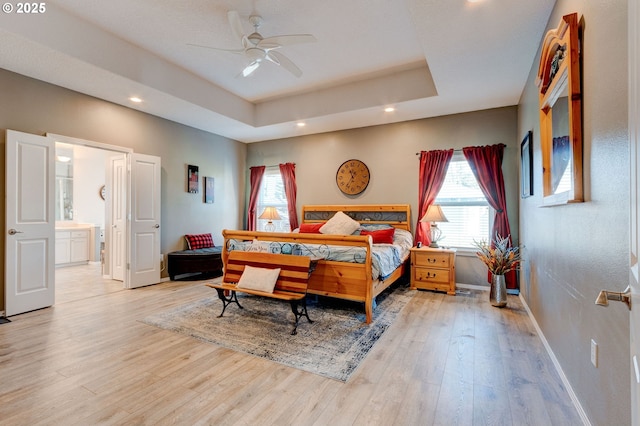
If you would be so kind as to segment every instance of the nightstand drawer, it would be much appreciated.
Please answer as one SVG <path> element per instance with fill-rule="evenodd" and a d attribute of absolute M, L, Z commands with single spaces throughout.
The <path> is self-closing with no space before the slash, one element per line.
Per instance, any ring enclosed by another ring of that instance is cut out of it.
<path fill-rule="evenodd" d="M 415 254 L 414 261 L 414 266 L 425 267 L 449 268 L 450 264 L 450 254 L 444 252 L 440 253 L 431 251 L 429 252 L 419 252 Z"/>
<path fill-rule="evenodd" d="M 427 281 L 435 283 L 441 283 L 448 284 L 450 279 L 450 271 L 447 269 L 424 268 L 420 267 L 421 268 L 413 268 L 414 274 L 414 280 L 419 281 Z"/>

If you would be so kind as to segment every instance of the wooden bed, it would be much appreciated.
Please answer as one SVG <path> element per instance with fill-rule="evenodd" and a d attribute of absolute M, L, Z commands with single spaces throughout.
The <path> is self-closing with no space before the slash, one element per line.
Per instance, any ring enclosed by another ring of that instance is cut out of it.
<path fill-rule="evenodd" d="M 291 243 L 321 244 L 343 246 L 356 246 L 366 248 L 366 257 L 364 263 L 354 263 L 324 260 L 320 260 L 310 278 L 308 286 L 308 293 L 355 301 L 364 302 L 367 323 L 371 322 L 376 296 L 402 276 L 408 266 L 408 259 L 384 280 L 372 279 L 372 265 L 369 237 L 365 236 L 315 234 L 297 233 L 275 233 L 251 231 L 223 230 L 224 246 L 222 254 L 223 263 L 226 264 L 230 241 L 273 241 Z M 411 231 L 410 204 L 387 204 L 385 205 L 305 205 L 302 209 L 302 223 L 316 223 L 328 221 L 338 210 L 344 212 L 362 224 L 388 224 L 400 229 Z"/>

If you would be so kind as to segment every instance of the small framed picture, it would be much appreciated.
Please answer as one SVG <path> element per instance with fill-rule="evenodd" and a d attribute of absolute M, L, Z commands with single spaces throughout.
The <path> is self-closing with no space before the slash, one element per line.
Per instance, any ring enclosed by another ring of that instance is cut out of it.
<path fill-rule="evenodd" d="M 533 158 L 532 135 L 532 131 L 529 131 L 521 143 L 521 197 L 526 198 L 533 195 Z"/>
<path fill-rule="evenodd" d="M 214 202 L 214 178 L 212 177 L 206 177 L 204 178 L 205 186 L 205 203 L 209 203 L 210 204 Z"/>
<path fill-rule="evenodd" d="M 188 165 L 187 170 L 187 175 L 188 181 L 187 188 L 187 192 L 192 193 L 199 193 L 199 177 L 198 166 Z"/>

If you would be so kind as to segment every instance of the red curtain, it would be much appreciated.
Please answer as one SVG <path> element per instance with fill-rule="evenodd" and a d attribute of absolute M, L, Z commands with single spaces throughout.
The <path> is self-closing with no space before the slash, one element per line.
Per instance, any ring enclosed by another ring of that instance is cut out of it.
<path fill-rule="evenodd" d="M 297 186 L 295 176 L 295 164 L 292 163 L 279 164 L 280 171 L 283 181 L 285 190 L 285 194 L 287 198 L 287 205 L 290 227 L 290 231 L 299 227 L 296 206 Z"/>
<path fill-rule="evenodd" d="M 502 170 L 502 163 L 505 144 L 496 144 L 496 145 L 477 147 L 468 147 L 463 149 L 463 153 L 469 164 L 472 171 L 477 179 L 478 183 L 488 202 L 495 211 L 495 215 L 492 230 L 491 246 L 494 247 L 493 240 L 496 235 L 503 237 L 508 237 L 511 242 L 510 228 L 507 211 L 504 181 Z M 505 274 L 507 288 L 512 289 L 517 289 L 517 282 L 515 270 Z M 492 275 L 489 272 L 489 281 Z"/>
<path fill-rule="evenodd" d="M 443 184 L 445 178 L 449 163 L 453 155 L 453 149 L 445 150 L 421 151 L 420 156 L 419 178 L 418 221 L 416 227 L 416 243 L 421 242 L 426 245 L 430 245 L 430 223 L 420 222 L 420 220 L 426 213 L 429 207 L 434 201 Z"/>
<path fill-rule="evenodd" d="M 250 195 L 247 216 L 247 229 L 250 231 L 256 231 L 256 222 L 257 214 L 256 209 L 261 183 L 266 167 L 267 166 L 256 166 L 250 168 Z"/>

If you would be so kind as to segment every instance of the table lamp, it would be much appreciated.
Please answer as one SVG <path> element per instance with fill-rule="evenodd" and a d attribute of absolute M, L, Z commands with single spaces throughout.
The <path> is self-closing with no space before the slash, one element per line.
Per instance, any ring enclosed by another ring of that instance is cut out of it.
<path fill-rule="evenodd" d="M 259 219 L 264 219 L 269 220 L 265 226 L 265 232 L 275 232 L 275 225 L 273 224 L 273 220 L 282 220 L 278 213 L 275 207 L 269 206 L 271 207 L 266 207 L 262 213 L 259 217 Z"/>
<path fill-rule="evenodd" d="M 448 222 L 440 206 L 433 203 L 428 209 L 425 215 L 421 218 L 420 222 L 430 222 L 430 237 L 431 243 L 428 247 L 434 248 L 438 248 L 439 246 L 437 242 L 443 238 L 442 232 L 437 226 L 437 222 Z"/>

